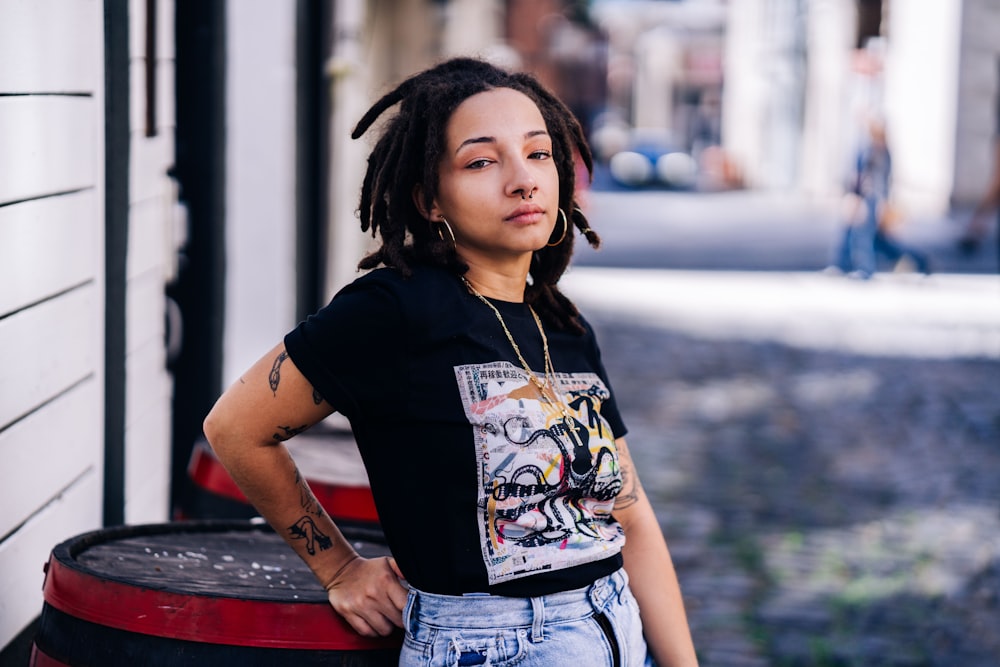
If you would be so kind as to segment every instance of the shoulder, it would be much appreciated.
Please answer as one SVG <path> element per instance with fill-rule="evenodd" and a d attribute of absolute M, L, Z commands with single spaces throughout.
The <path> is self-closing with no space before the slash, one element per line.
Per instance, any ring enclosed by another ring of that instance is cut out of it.
<path fill-rule="evenodd" d="M 574 354 L 582 354 L 592 360 L 599 359 L 601 355 L 595 330 L 591 322 L 582 313 L 576 318 L 584 330 L 580 333 L 567 330 L 556 331 L 549 334 L 552 344 Z"/>
<path fill-rule="evenodd" d="M 594 337 L 594 330 L 591 324 L 584 314 L 582 312 L 578 314 L 578 320 L 581 325 L 584 329 L 584 336 Z"/>
<path fill-rule="evenodd" d="M 577 319 L 578 323 L 582 326 L 583 332 L 579 334 L 570 334 L 580 338 L 586 341 L 593 341 L 596 337 L 594 328 L 591 323 L 582 312 L 578 312 Z"/>
<path fill-rule="evenodd" d="M 380 290 L 385 290 L 402 295 L 417 293 L 424 291 L 437 291 L 444 290 L 456 283 L 456 277 L 445 269 L 427 265 L 418 265 L 413 268 L 411 275 L 405 276 L 397 269 L 382 267 L 371 271 L 357 278 L 343 289 L 341 293 L 350 293 L 359 291 Z"/>
<path fill-rule="evenodd" d="M 382 309 L 394 310 L 394 316 L 408 322 L 419 321 L 446 313 L 454 309 L 462 291 L 461 283 L 457 276 L 443 268 L 425 265 L 416 265 L 408 277 L 395 269 L 387 268 L 376 269 L 358 278 L 338 292 L 331 305 L 339 301 L 372 302 Z"/>

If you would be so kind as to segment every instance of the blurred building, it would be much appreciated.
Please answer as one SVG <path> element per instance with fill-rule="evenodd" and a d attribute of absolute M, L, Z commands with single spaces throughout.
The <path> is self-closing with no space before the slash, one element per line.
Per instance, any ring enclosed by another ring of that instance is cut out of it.
<path fill-rule="evenodd" d="M 593 20 L 607 36 L 608 48 L 606 106 L 592 138 L 597 155 L 606 160 L 623 150 L 644 152 L 650 160 L 658 154 L 679 153 L 689 155 L 704 165 L 715 154 L 721 141 L 721 120 L 727 16 L 725 4 L 712 0 L 680 2 L 598 0 L 592 3 Z"/>
<path fill-rule="evenodd" d="M 749 182 L 761 187 L 798 189 L 819 194 L 840 192 L 850 156 L 859 137 L 862 118 L 871 113 L 885 118 L 894 157 L 896 195 L 907 210 L 939 215 L 954 203 L 969 204 L 984 190 L 990 172 L 991 138 L 998 130 L 998 93 L 1000 86 L 1000 6 L 990 0 L 936 0 L 914 4 L 896 0 L 743 0 L 729 3 L 723 133 L 725 145 L 743 162 Z"/>
<path fill-rule="evenodd" d="M 928 0 L 919 3 L 891 0 L 593 0 L 593 17 L 609 38 L 606 117 L 632 132 L 656 136 L 694 154 L 715 140 L 749 187 L 798 191 L 824 196 L 841 193 L 851 155 L 860 136 L 863 118 L 874 113 L 885 118 L 895 159 L 896 193 L 903 207 L 912 211 L 938 215 L 953 204 L 970 205 L 984 192 L 992 167 L 991 139 L 998 134 L 1000 69 L 1000 5 L 994 0 Z M 601 151 L 618 150 L 623 140 L 616 133 L 598 134 L 594 145 Z"/>

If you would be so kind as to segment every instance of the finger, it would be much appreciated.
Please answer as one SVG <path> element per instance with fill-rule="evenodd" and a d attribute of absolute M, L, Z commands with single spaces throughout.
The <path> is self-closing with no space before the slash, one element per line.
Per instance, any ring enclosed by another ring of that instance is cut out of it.
<path fill-rule="evenodd" d="M 371 628 L 374 635 L 367 636 L 386 636 L 391 634 L 398 625 L 393 622 L 391 618 L 380 612 L 374 612 L 365 619 L 368 626 Z"/>
<path fill-rule="evenodd" d="M 389 588 L 388 595 L 396 613 L 400 619 L 400 627 L 402 627 L 402 611 L 407 601 L 409 592 L 406 588 L 401 585 L 390 589 Z"/>
<path fill-rule="evenodd" d="M 383 615 L 383 617 L 388 625 L 386 635 L 395 628 L 403 628 L 402 609 L 393 607 L 390 611 Z"/>
<path fill-rule="evenodd" d="M 366 637 L 374 637 L 379 636 L 380 633 L 367 622 L 363 617 L 356 615 L 349 616 L 342 616 L 357 634 Z"/>
<path fill-rule="evenodd" d="M 377 610 L 370 610 L 370 611 L 347 614 L 348 615 L 341 614 L 341 616 L 351 627 L 356 633 L 362 636 L 371 638 L 381 636 L 386 636 L 391 634 L 396 624 L 382 612 Z M 397 626 L 401 627 L 401 623 Z"/>
<path fill-rule="evenodd" d="M 361 606 L 349 608 L 334 606 L 334 610 L 360 635 L 367 637 L 385 636 L 391 634 L 395 627 L 402 627 L 402 615 L 401 608 L 396 608 L 394 601 L 387 592 L 380 601 L 374 598 L 370 598 Z"/>
<path fill-rule="evenodd" d="M 392 626 L 403 628 L 402 615 L 402 610 L 405 605 L 407 592 L 394 580 L 390 586 L 382 591 L 378 599 L 372 601 L 375 605 L 371 612 L 373 614 L 378 614 L 383 621 L 387 624 L 386 629 L 388 633 L 392 631 Z M 373 618 L 369 616 L 368 620 L 374 627 Z"/>

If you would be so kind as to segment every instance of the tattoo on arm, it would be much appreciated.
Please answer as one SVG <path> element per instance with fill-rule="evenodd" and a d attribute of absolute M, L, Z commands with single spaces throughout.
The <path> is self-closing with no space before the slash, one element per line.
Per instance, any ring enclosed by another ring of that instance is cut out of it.
<path fill-rule="evenodd" d="M 294 468 L 295 477 L 295 482 L 299 490 L 300 496 L 300 506 L 309 514 L 320 517 L 324 516 L 324 509 L 315 496 L 302 476 L 297 467 Z"/>
<path fill-rule="evenodd" d="M 273 363 L 272 368 L 269 374 L 269 385 L 275 397 L 280 381 L 280 366 L 288 357 L 287 351 L 283 350 L 275 359 Z"/>
<path fill-rule="evenodd" d="M 306 541 L 306 549 L 309 555 L 315 555 L 317 548 L 322 551 L 332 547 L 332 539 L 321 531 L 320 531 L 315 522 L 310 516 L 303 516 L 294 524 L 287 528 L 292 539 Z"/>
<path fill-rule="evenodd" d="M 624 509 L 636 503 L 639 497 L 638 492 L 638 483 L 636 477 L 628 466 L 622 466 L 621 470 L 623 483 L 622 488 L 615 500 L 615 509 Z"/>
<path fill-rule="evenodd" d="M 298 427 L 284 426 L 279 425 L 275 428 L 280 429 L 281 433 L 276 432 L 272 436 L 273 439 L 279 442 L 285 441 L 308 429 L 308 425 L 304 424 Z"/>
<path fill-rule="evenodd" d="M 319 405 L 323 402 L 323 397 L 319 394 L 320 393 L 313 388 L 312 394 L 312 398 L 315 405 Z"/>
<path fill-rule="evenodd" d="M 626 448 L 622 447 L 620 443 L 619 448 L 619 460 L 622 483 L 621 489 L 615 500 L 615 509 L 624 509 L 638 502 L 641 490 L 641 486 L 639 480 L 632 463 L 631 457 Z"/>

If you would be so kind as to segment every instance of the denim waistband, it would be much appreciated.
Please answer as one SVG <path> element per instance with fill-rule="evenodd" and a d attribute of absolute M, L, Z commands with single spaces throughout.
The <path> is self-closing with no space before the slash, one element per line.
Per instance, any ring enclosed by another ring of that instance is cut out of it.
<path fill-rule="evenodd" d="M 530 598 L 478 595 L 453 596 L 428 593 L 412 588 L 404 614 L 404 622 L 408 628 L 412 620 L 428 626 L 476 628 L 512 627 L 531 627 L 533 636 L 538 634 L 544 624 L 577 620 L 603 611 L 611 601 L 617 599 L 628 587 L 628 578 L 623 568 L 596 581 L 591 585 L 583 588 Z"/>

